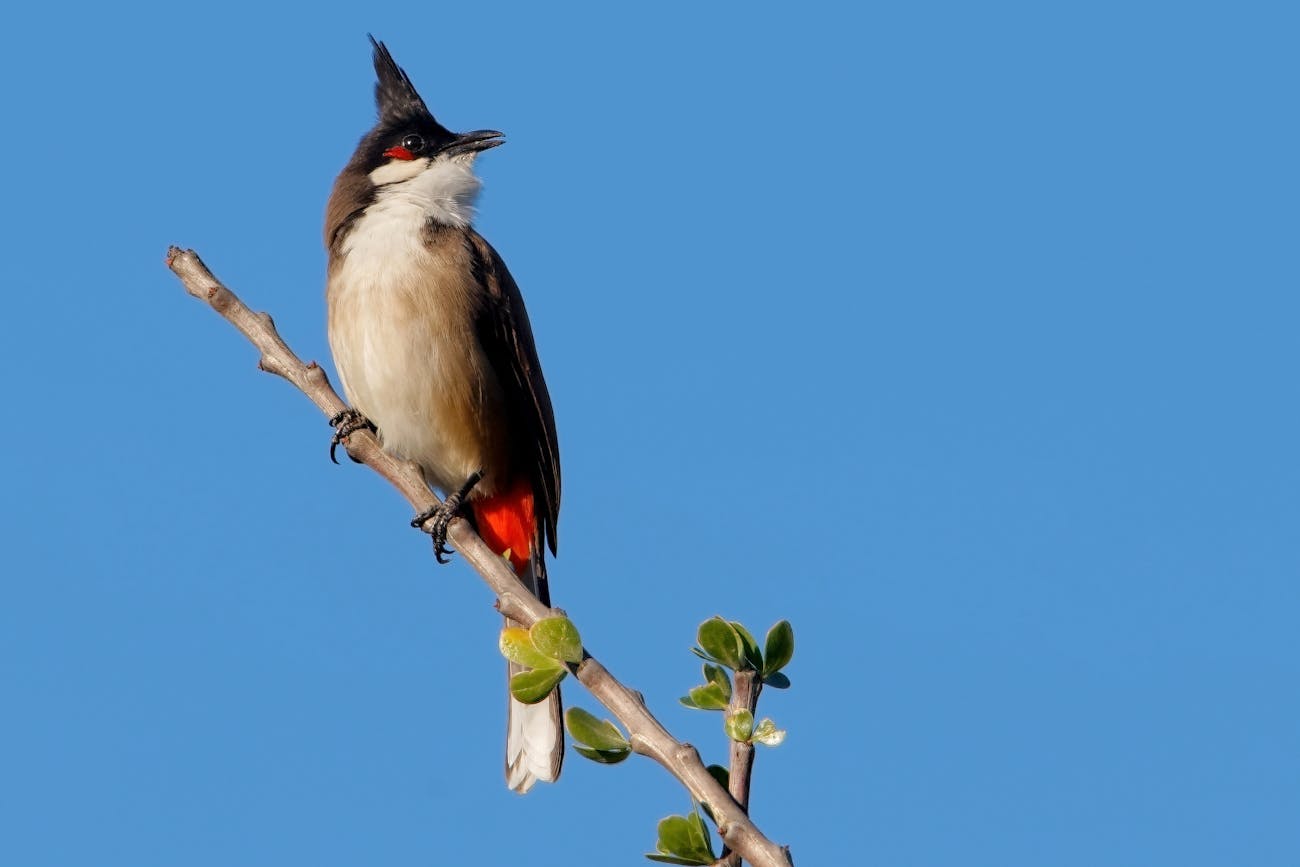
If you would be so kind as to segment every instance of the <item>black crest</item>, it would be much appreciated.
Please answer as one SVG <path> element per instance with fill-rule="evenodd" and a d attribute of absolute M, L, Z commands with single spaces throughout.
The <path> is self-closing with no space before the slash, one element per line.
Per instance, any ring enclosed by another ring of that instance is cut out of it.
<path fill-rule="evenodd" d="M 377 78 L 375 93 L 381 121 L 393 122 L 426 116 L 432 120 L 431 114 L 405 71 L 398 66 L 384 43 L 368 35 L 373 47 L 373 60 Z"/>

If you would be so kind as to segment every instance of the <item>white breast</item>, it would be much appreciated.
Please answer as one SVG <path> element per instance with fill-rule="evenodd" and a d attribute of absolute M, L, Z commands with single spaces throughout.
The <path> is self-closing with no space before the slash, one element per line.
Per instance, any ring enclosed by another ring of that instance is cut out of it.
<path fill-rule="evenodd" d="M 457 175 L 427 168 L 419 174 L 381 188 L 375 203 L 354 223 L 335 255 L 342 257 L 332 272 L 328 291 L 331 349 L 349 402 L 376 424 L 387 450 L 419 463 L 432 483 L 443 490 L 454 489 L 484 464 L 483 444 L 484 394 L 488 367 L 473 332 L 473 285 L 461 259 L 451 258 L 444 248 L 427 246 L 423 229 L 431 217 L 468 219 L 469 206 L 463 195 L 451 194 L 447 181 Z"/>

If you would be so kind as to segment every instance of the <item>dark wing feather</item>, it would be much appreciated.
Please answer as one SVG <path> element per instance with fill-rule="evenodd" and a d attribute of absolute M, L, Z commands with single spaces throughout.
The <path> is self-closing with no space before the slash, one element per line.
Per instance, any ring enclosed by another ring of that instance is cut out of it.
<path fill-rule="evenodd" d="M 486 240 L 472 230 L 467 230 L 467 237 L 474 268 L 487 297 L 476 322 L 478 340 L 500 380 L 510 412 L 512 459 L 529 473 L 540 518 L 539 527 L 552 553 L 556 552 L 556 527 L 560 500 L 561 480 L 557 438 L 552 407 L 521 293 L 501 258 Z"/>

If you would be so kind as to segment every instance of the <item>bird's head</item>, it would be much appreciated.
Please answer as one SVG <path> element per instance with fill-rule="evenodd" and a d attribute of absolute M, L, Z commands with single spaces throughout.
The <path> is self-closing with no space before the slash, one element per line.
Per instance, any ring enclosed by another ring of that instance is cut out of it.
<path fill-rule="evenodd" d="M 379 117 L 377 124 L 362 141 L 353 160 L 354 166 L 366 173 L 377 186 L 399 183 L 415 178 L 442 163 L 456 165 L 468 170 L 479 153 L 504 143 L 503 133 L 495 130 L 480 130 L 464 133 L 453 133 L 436 120 L 414 87 L 408 75 L 396 63 L 385 44 L 370 38 L 374 49 L 373 60 L 377 78 L 375 93 Z"/>
<path fill-rule="evenodd" d="M 440 124 L 428 109 L 405 72 L 396 63 L 385 45 L 371 38 L 377 80 L 375 93 L 379 117 L 375 125 L 361 140 L 351 158 L 337 178 L 326 209 L 325 240 L 331 251 L 357 219 L 374 205 L 396 208 L 404 218 L 456 227 L 469 226 L 474 214 L 474 205 L 481 185 L 472 168 L 477 154 L 504 143 L 503 134 L 493 129 L 456 134 Z"/>

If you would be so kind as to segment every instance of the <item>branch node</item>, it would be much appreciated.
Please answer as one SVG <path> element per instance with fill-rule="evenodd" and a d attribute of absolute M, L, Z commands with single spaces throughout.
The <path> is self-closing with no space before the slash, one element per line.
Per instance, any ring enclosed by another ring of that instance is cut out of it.
<path fill-rule="evenodd" d="M 307 382 L 315 387 L 323 390 L 330 389 L 329 380 L 324 368 L 314 361 L 307 364 L 305 378 Z"/>
<path fill-rule="evenodd" d="M 693 762 L 702 762 L 697 749 L 693 745 L 688 742 L 679 742 L 674 751 L 674 758 L 680 761 Z"/>
<path fill-rule="evenodd" d="M 515 593 L 507 590 L 498 594 L 495 607 L 505 616 L 521 623 L 529 624 L 529 614 L 523 606 L 521 597 Z"/>

